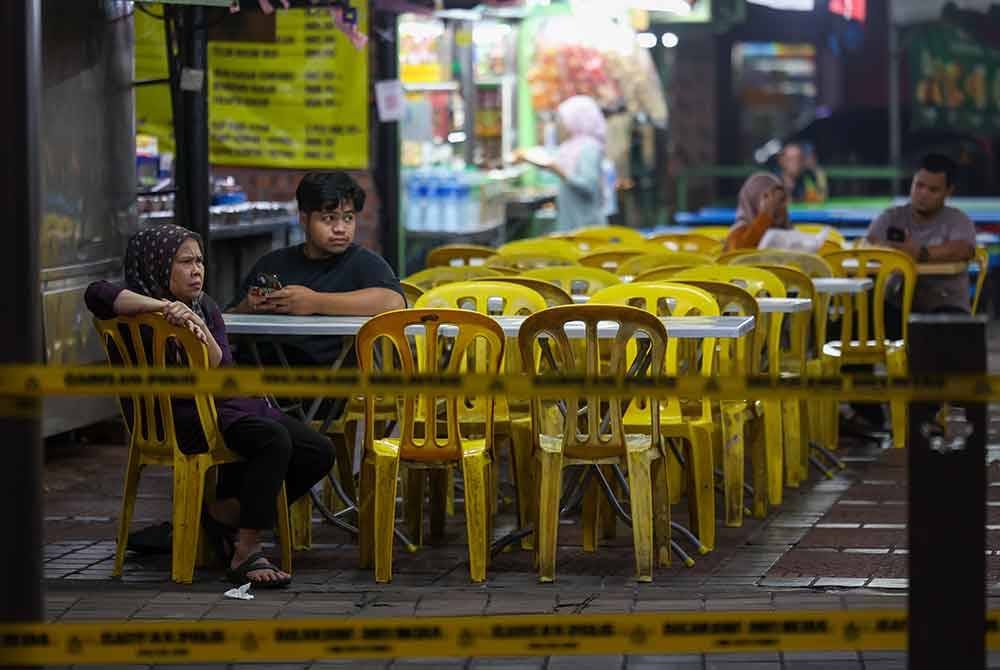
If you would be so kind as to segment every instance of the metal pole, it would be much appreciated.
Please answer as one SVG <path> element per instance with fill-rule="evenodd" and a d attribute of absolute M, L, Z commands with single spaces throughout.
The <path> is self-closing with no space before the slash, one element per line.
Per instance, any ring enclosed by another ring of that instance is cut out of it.
<path fill-rule="evenodd" d="M 399 276 L 404 276 L 407 271 L 405 264 L 405 233 L 400 224 L 400 168 L 399 123 L 380 121 L 374 117 L 373 128 L 375 136 L 375 154 L 374 177 L 375 187 L 380 199 L 382 227 L 380 233 L 381 244 L 383 255 Z M 377 10 L 374 14 L 372 36 L 376 51 L 375 58 L 375 81 L 398 79 L 398 52 L 397 15 Z"/>
<path fill-rule="evenodd" d="M 898 29 L 895 22 L 893 0 L 887 0 L 888 24 L 889 79 L 889 151 L 890 165 L 898 169 L 902 167 L 901 161 L 902 122 L 901 115 L 900 75 L 901 53 Z M 894 178 L 891 182 L 890 196 L 897 195 L 899 187 L 899 178 Z"/>
<path fill-rule="evenodd" d="M 185 168 L 188 208 L 186 226 L 199 234 L 206 243 L 205 254 L 209 251 L 209 224 L 210 192 L 209 139 L 207 87 L 207 36 L 205 8 L 201 6 L 193 6 L 182 9 L 181 46 L 182 64 L 180 85 L 182 124 L 186 163 Z"/>
<path fill-rule="evenodd" d="M 40 359 L 38 236 L 40 213 L 39 120 L 41 116 L 41 0 L 8 0 L 0 3 L 0 94 L 6 103 L 0 106 L 0 208 L 8 220 L 5 243 L 0 250 L 0 285 L 6 287 L 5 300 L 11 325 L 0 330 L 0 363 L 37 363 Z M 0 468 L 0 503 L 5 511 L 5 540 L 0 547 L 0 621 L 41 621 L 43 614 L 42 571 L 42 451 L 40 433 L 40 403 L 34 400 L 22 408 L 27 412 L 23 418 L 0 417 L 0 432 L 4 437 L 4 467 Z"/>
<path fill-rule="evenodd" d="M 911 670 L 926 670 L 950 667 L 960 658 L 962 668 L 985 668 L 986 602 L 985 570 L 986 478 L 986 406 L 981 403 L 962 403 L 967 423 L 952 423 L 948 434 L 936 436 L 933 429 L 940 407 L 934 403 L 910 404 L 908 451 L 909 495 L 909 598 L 908 659 Z M 910 321 L 908 340 L 910 372 L 913 376 L 951 374 L 985 374 L 987 370 L 986 317 L 931 315 L 916 315 Z"/>

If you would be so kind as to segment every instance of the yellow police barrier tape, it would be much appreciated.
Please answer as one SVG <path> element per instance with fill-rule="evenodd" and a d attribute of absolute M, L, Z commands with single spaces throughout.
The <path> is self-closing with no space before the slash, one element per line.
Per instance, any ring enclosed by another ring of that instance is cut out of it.
<path fill-rule="evenodd" d="M 807 398 L 882 402 L 899 398 L 908 400 L 985 402 L 1000 400 L 1000 375 L 898 377 L 894 378 L 865 375 L 801 378 L 739 377 L 613 377 L 500 375 L 496 376 L 473 374 L 438 375 L 364 374 L 350 371 L 333 372 L 326 368 L 228 368 L 201 370 L 166 368 L 135 369 L 91 366 L 33 366 L 0 366 L 0 396 L 19 397 L 112 395 L 151 392 L 189 395 L 198 393 L 225 396 L 263 395 L 313 397 L 334 397 L 361 394 L 397 394 L 432 393 L 436 395 L 504 395 L 523 398 L 598 395 L 607 397 L 666 396 L 704 397 L 728 400 Z"/>
<path fill-rule="evenodd" d="M 748 612 L 564 615 L 517 615 L 449 618 L 319 619 L 234 621 L 19 624 L 0 626 L 0 665 L 153 663 L 306 661 L 335 658 L 394 658 L 699 653 L 732 652 L 905 650 L 907 618 L 905 610 L 863 610 L 852 612 Z M 993 611 L 987 621 L 987 647 L 1000 649 L 1000 612 Z"/>

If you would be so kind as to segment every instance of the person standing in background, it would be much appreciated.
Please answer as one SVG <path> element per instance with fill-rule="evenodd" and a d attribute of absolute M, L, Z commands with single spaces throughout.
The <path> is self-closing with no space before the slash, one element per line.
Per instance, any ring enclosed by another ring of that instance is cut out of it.
<path fill-rule="evenodd" d="M 594 99 L 588 96 L 576 95 L 562 102 L 557 109 L 557 119 L 562 142 L 554 158 L 550 160 L 537 158 L 520 151 L 515 154 L 515 159 L 527 162 L 551 171 L 561 178 L 556 200 L 557 210 L 557 231 L 569 231 L 580 228 L 606 225 L 606 192 L 604 174 L 605 145 L 607 133 L 607 123 L 600 108 Z"/>
<path fill-rule="evenodd" d="M 811 148 L 807 151 L 803 146 L 796 143 L 789 143 L 782 150 L 778 158 L 778 175 L 782 182 L 789 199 L 793 202 L 808 202 L 812 203 L 823 202 L 826 198 L 826 190 L 825 183 L 821 185 L 815 171 L 808 167 L 807 163 L 816 164 L 815 152 Z"/>

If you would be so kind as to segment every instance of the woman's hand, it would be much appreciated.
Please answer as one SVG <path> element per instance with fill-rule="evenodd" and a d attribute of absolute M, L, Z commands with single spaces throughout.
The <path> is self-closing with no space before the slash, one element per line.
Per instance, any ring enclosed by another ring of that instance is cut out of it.
<path fill-rule="evenodd" d="M 207 346 L 209 345 L 209 336 L 200 326 L 190 321 L 186 321 L 186 326 L 197 338 L 200 341 Z"/>
<path fill-rule="evenodd" d="M 204 322 L 189 306 L 182 302 L 177 301 L 167 303 L 163 309 L 163 314 L 167 321 L 173 325 L 178 326 L 184 326 L 189 324 L 193 324 L 202 330 L 207 332 L 208 328 Z"/>

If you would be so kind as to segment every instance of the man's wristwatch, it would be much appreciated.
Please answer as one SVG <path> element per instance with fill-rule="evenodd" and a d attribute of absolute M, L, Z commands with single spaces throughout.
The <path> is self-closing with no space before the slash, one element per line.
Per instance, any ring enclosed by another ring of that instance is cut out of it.
<path fill-rule="evenodd" d="M 927 262 L 929 259 L 929 251 L 926 245 L 921 245 L 919 251 L 917 260 L 920 262 Z"/>

